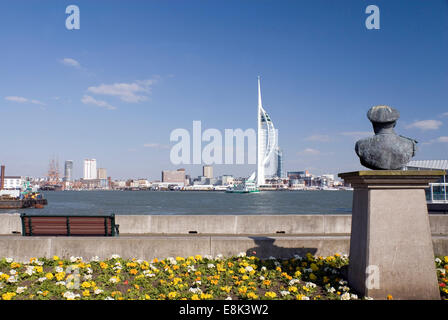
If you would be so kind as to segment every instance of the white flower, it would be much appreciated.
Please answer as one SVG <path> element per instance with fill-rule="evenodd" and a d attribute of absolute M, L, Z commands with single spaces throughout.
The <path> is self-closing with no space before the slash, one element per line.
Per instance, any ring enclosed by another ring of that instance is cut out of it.
<path fill-rule="evenodd" d="M 47 278 L 45 277 L 41 277 L 40 279 L 39 277 L 37 281 L 41 282 L 41 283 L 47 280 Z"/>
<path fill-rule="evenodd" d="M 222 254 L 218 254 L 215 259 L 218 260 L 219 260 L 223 259 L 223 255 Z"/>
<path fill-rule="evenodd" d="M 350 297 L 351 300 L 357 300 L 358 298 L 359 297 L 355 294 L 351 294 Z"/>
<path fill-rule="evenodd" d="M 332 293 L 333 293 L 337 290 L 333 287 L 329 288 L 327 288 L 327 292 Z"/>
<path fill-rule="evenodd" d="M 36 260 L 35 263 L 36 264 L 40 266 L 44 265 L 44 262 L 42 261 Z"/>
<path fill-rule="evenodd" d="M 254 270 L 253 267 L 249 266 L 248 266 L 244 269 L 248 272 L 250 272 Z"/>
<path fill-rule="evenodd" d="M 347 292 L 345 293 L 341 296 L 341 300 L 350 300 L 350 294 Z"/>
<path fill-rule="evenodd" d="M 100 261 L 99 260 L 99 257 L 97 256 L 95 256 L 91 258 L 91 261 L 96 262 Z"/>
<path fill-rule="evenodd" d="M 210 263 L 206 266 L 209 268 L 215 268 L 215 265 L 211 263 Z"/>
<path fill-rule="evenodd" d="M 264 276 L 260 276 L 259 278 L 262 282 L 263 280 L 264 282 L 265 278 Z"/>
<path fill-rule="evenodd" d="M 224 300 L 231 300 L 233 299 L 229 296 Z"/>
<path fill-rule="evenodd" d="M 73 256 L 71 256 L 70 259 L 71 262 L 76 262 L 77 260 L 77 258 Z"/>
<path fill-rule="evenodd" d="M 271 256 L 267 259 L 272 260 L 277 260 L 275 257 Z"/>
<path fill-rule="evenodd" d="M 59 285 L 61 285 L 66 286 L 66 285 L 65 281 L 59 281 L 54 284 Z"/>
<path fill-rule="evenodd" d="M 291 279 L 289 282 L 289 286 L 291 286 L 295 285 L 295 284 L 300 282 L 300 280 L 296 279 Z"/>
<path fill-rule="evenodd" d="M 347 281 L 341 280 L 340 279 L 339 284 L 341 284 L 343 286 L 347 284 Z"/>
<path fill-rule="evenodd" d="M 78 298 L 81 296 L 78 294 L 74 294 L 74 293 L 70 291 L 66 291 L 63 295 L 63 297 L 67 299 L 68 300 L 75 300 L 73 299 Z"/>
<path fill-rule="evenodd" d="M 246 253 L 244 252 L 240 252 L 238 255 L 238 257 L 246 257 Z"/>
<path fill-rule="evenodd" d="M 189 287 L 189 291 L 195 294 L 201 294 L 202 292 L 203 291 L 199 288 L 195 288 L 191 287 L 190 289 Z"/>
<path fill-rule="evenodd" d="M 111 297 L 107 297 L 103 300 L 115 300 Z"/>
<path fill-rule="evenodd" d="M 22 287 L 18 287 L 16 290 L 16 293 L 19 294 L 23 293 L 27 288 L 26 286 Z"/>
<path fill-rule="evenodd" d="M 92 274 L 93 272 L 94 271 L 90 268 L 87 268 L 86 271 L 88 274 Z"/>
<path fill-rule="evenodd" d="M 62 267 L 58 266 L 56 268 L 55 266 L 55 271 L 58 273 L 65 271 L 64 270 Z"/>
<path fill-rule="evenodd" d="M 35 273 L 35 271 L 34 266 L 27 266 L 25 273 L 30 276 Z"/>
<path fill-rule="evenodd" d="M 204 259 L 213 260 L 213 257 L 210 255 L 204 255 L 203 257 Z"/>
<path fill-rule="evenodd" d="M 117 254 L 113 254 L 111 257 L 111 259 L 118 259 L 121 257 Z"/>
<path fill-rule="evenodd" d="M 301 300 L 309 300 L 311 299 L 307 296 L 303 296 L 302 295 Z"/>
<path fill-rule="evenodd" d="M 294 258 L 297 260 L 301 261 L 304 259 L 299 255 L 294 255 Z"/>
<path fill-rule="evenodd" d="M 18 282 L 17 281 L 17 277 L 16 276 L 12 276 L 8 278 L 7 282 L 12 283 Z"/>
<path fill-rule="evenodd" d="M 116 277 L 112 277 L 108 280 L 112 283 L 117 283 L 118 282 L 118 278 Z"/>
<path fill-rule="evenodd" d="M 435 261 L 438 265 L 439 264 L 442 262 L 440 258 L 436 258 Z"/>
<path fill-rule="evenodd" d="M 440 275 L 445 275 L 446 274 L 446 270 L 444 269 L 439 269 L 441 268 L 437 269 L 437 271 L 438 271 L 442 274 Z"/>
<path fill-rule="evenodd" d="M 283 296 L 283 297 L 288 295 L 291 293 L 288 291 L 280 291 L 281 296 Z"/>
<path fill-rule="evenodd" d="M 92 275 L 90 274 L 86 275 L 85 274 L 83 278 L 85 279 L 83 280 L 91 280 L 92 279 Z"/>
<path fill-rule="evenodd" d="M 144 270 L 143 273 L 145 276 L 146 277 L 154 277 L 155 275 L 154 273 L 150 273 L 150 271 L 148 270 Z"/>
<path fill-rule="evenodd" d="M 9 271 L 10 275 L 14 275 L 18 272 L 16 270 L 12 269 Z"/>
<path fill-rule="evenodd" d="M 199 285 L 200 285 L 203 283 L 199 280 L 198 280 L 193 283 Z"/>
<path fill-rule="evenodd" d="M 12 263 L 14 261 L 13 258 L 8 257 L 8 258 L 5 259 L 7 263 Z"/>
<path fill-rule="evenodd" d="M 371 297 L 365 296 L 367 297 L 364 297 L 365 300 L 375 300 Z"/>
<path fill-rule="evenodd" d="M 95 291 L 94 289 L 94 293 L 97 295 L 102 293 L 104 291 L 100 289 L 96 289 Z"/>
<path fill-rule="evenodd" d="M 267 269 L 264 265 L 261 269 L 262 272 L 265 272 Z"/>
<path fill-rule="evenodd" d="M 176 259 L 172 257 L 168 257 L 166 260 L 170 262 L 170 264 L 175 265 L 177 265 L 177 263 Z"/>
<path fill-rule="evenodd" d="M 305 287 L 306 285 L 306 287 L 311 289 L 316 288 L 316 284 L 312 282 L 306 282 Z"/>

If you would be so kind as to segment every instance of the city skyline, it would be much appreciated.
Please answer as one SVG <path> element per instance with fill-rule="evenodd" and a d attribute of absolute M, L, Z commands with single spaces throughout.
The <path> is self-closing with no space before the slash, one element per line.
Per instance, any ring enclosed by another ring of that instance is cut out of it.
<path fill-rule="evenodd" d="M 162 170 L 174 170 L 180 167 L 169 164 L 170 132 L 177 128 L 191 129 L 191 122 L 200 119 L 206 128 L 256 128 L 253 111 L 257 104 L 255 78 L 261 74 L 264 88 L 270 93 L 262 99 L 281 134 L 284 171 L 309 170 L 317 174 L 334 173 L 363 169 L 354 151 L 355 140 L 373 133 L 365 112 L 373 105 L 386 104 L 398 109 L 401 113 L 396 132 L 420 141 L 415 159 L 445 159 L 448 148 L 448 82 L 446 77 L 448 46 L 447 1 L 432 1 L 430 6 L 419 1 L 378 1 L 374 3 L 381 9 L 381 30 L 367 30 L 365 24 L 367 2 L 347 1 L 342 5 L 328 1 L 302 2 L 285 0 L 281 6 L 271 1 L 232 1 L 208 3 L 193 1 L 187 3 L 133 2 L 125 7 L 116 2 L 108 2 L 107 10 L 98 2 L 77 1 L 81 14 L 81 29 L 69 31 L 65 27 L 65 3 L 49 0 L 46 4 L 21 1 L 0 4 L 0 10 L 9 13 L 0 22 L 8 48 L 0 53 L 1 78 L 0 95 L 2 118 L 13 120 L 2 122 L 2 128 L 9 138 L 2 141 L 1 162 L 7 166 L 9 175 L 45 176 L 48 170 L 48 160 L 53 155 L 63 163 L 66 159 L 74 160 L 73 177 L 82 177 L 82 161 L 86 158 L 99 158 L 111 177 L 159 177 Z M 247 176 L 256 169 L 256 165 L 213 165 L 215 175 L 229 174 Z M 193 177 L 200 175 L 202 165 L 184 165 Z"/>

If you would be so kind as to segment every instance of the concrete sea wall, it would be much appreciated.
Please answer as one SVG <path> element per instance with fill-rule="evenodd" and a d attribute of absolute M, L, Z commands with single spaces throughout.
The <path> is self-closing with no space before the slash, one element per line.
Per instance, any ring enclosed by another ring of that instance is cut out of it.
<path fill-rule="evenodd" d="M 348 254 L 351 223 L 351 215 L 182 215 L 165 216 L 157 215 L 124 215 L 116 216 L 116 221 L 120 226 L 120 236 L 116 237 L 22 237 L 20 215 L 10 214 L 1 214 L 0 219 L 0 257 L 11 257 L 20 261 L 25 261 L 32 257 L 49 257 L 56 255 L 61 257 L 80 256 L 87 258 L 95 256 L 106 258 L 114 254 L 129 258 L 133 257 L 144 259 L 161 258 L 170 256 L 213 255 L 222 254 L 226 256 L 235 255 L 241 252 L 265 258 L 272 256 L 280 258 L 287 258 L 297 254 L 302 255 L 308 252 L 324 256 L 336 253 Z M 435 255 L 448 255 L 448 215 L 430 215 L 430 223 L 433 239 Z"/>

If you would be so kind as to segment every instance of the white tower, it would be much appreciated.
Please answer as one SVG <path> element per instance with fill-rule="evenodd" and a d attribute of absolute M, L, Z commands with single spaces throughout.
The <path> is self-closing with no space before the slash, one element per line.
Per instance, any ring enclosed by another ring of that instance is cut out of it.
<path fill-rule="evenodd" d="M 277 132 L 269 116 L 264 109 L 262 104 L 260 78 L 258 76 L 258 98 L 257 121 L 257 185 L 259 186 L 265 184 L 266 177 L 266 173 L 265 171 L 266 167 L 270 168 L 274 163 L 273 155 L 275 150 L 277 146 Z"/>

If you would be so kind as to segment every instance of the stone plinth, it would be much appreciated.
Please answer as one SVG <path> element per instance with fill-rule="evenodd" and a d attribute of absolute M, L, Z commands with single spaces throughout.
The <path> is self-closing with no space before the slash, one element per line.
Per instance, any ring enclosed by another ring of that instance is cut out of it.
<path fill-rule="evenodd" d="M 441 171 L 429 171 L 372 170 L 344 173 L 338 175 L 354 187 L 350 248 L 350 261 L 348 271 L 348 279 L 350 286 L 360 294 L 377 299 L 386 299 L 389 294 L 395 299 L 440 299 L 434 260 L 434 255 L 425 194 L 425 190 L 430 182 L 436 181 L 445 173 Z"/>

